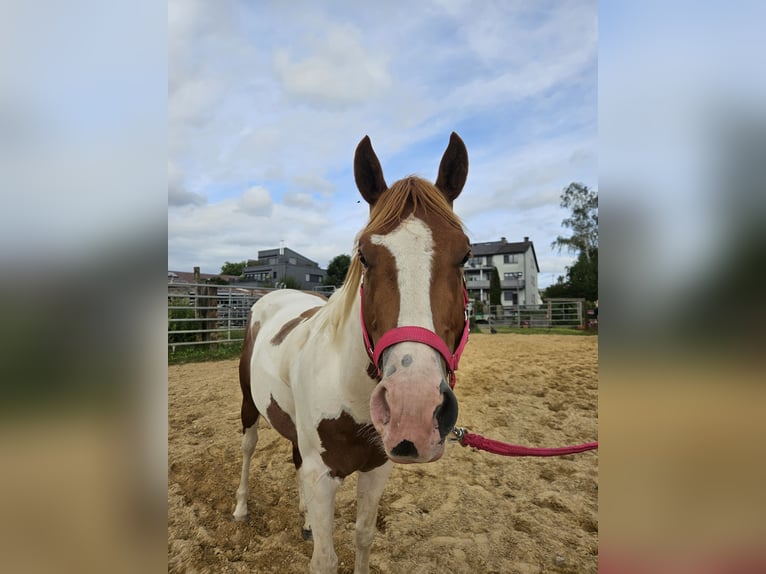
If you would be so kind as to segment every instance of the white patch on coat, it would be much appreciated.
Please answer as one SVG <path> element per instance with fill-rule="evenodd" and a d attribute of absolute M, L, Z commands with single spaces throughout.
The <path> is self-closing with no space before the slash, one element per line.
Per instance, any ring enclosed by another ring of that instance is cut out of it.
<path fill-rule="evenodd" d="M 386 235 L 371 235 L 372 243 L 385 247 L 395 258 L 400 299 L 398 326 L 419 326 L 430 330 L 434 330 L 430 299 L 431 271 L 434 246 L 431 230 L 423 221 L 411 215 L 392 232 Z"/>
<path fill-rule="evenodd" d="M 371 235 L 372 243 L 385 247 L 395 259 L 400 300 L 397 327 L 418 326 L 434 331 L 434 326 L 430 299 L 432 260 L 434 245 L 431 229 L 421 220 L 411 215 L 392 232 L 386 235 Z M 401 376 L 400 366 L 408 355 L 408 376 L 416 380 L 439 382 L 444 375 L 444 367 L 437 351 L 426 345 L 419 343 L 404 341 L 387 348 L 382 355 L 381 366 L 385 379 L 390 365 L 396 365 Z M 414 393 L 421 392 L 414 388 L 409 388 L 414 403 Z M 432 390 L 430 386 L 422 391 L 430 394 Z"/>

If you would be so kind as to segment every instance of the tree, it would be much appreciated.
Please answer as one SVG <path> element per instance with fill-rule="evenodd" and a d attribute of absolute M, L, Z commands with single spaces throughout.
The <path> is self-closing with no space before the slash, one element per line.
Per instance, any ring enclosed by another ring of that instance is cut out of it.
<path fill-rule="evenodd" d="M 490 278 L 489 293 L 490 305 L 501 305 L 501 298 L 502 294 L 499 273 L 496 267 L 493 267 L 491 273 Z"/>
<path fill-rule="evenodd" d="M 236 262 L 232 262 L 226 261 L 221 268 L 221 274 L 227 275 L 242 276 L 247 263 L 246 261 Z"/>
<path fill-rule="evenodd" d="M 564 276 L 559 276 L 556 283 L 553 284 L 544 289 L 541 293 L 541 297 L 545 300 L 555 298 L 571 298 L 569 286 L 565 281 Z"/>
<path fill-rule="evenodd" d="M 207 279 L 203 282 L 210 284 L 224 285 L 228 285 L 229 283 L 227 280 L 219 276 L 215 276 Z"/>
<path fill-rule="evenodd" d="M 284 288 L 291 289 L 301 289 L 300 283 L 294 278 L 290 276 L 283 276 L 279 281 L 280 285 L 284 285 Z"/>
<path fill-rule="evenodd" d="M 598 297 L 598 194 L 581 183 L 572 183 L 562 191 L 560 206 L 571 210 L 571 216 L 562 220 L 562 227 L 569 228 L 572 232 L 570 237 L 557 236 L 551 247 L 558 247 L 559 253 L 563 247 L 571 253 L 577 253 L 577 259 L 573 265 L 567 268 L 566 278 L 560 276 L 556 284 L 549 286 L 545 291 L 545 298 L 565 297 L 572 298 L 584 298 L 589 301 L 595 301 Z"/>
<path fill-rule="evenodd" d="M 594 301 L 598 299 L 598 247 L 579 254 L 577 261 L 568 269 L 567 278 L 574 297 L 586 299 L 588 301 Z"/>
<path fill-rule="evenodd" d="M 560 206 L 571 210 L 571 217 L 565 218 L 562 222 L 563 227 L 571 229 L 572 233 L 570 237 L 558 236 L 556 240 L 552 243 L 552 247 L 558 247 L 559 253 L 563 247 L 571 253 L 584 254 L 587 260 L 594 249 L 598 249 L 598 194 L 581 183 L 570 183 L 562 192 Z"/>
<path fill-rule="evenodd" d="M 583 298 L 589 301 L 595 301 L 598 297 L 598 248 L 590 251 L 589 255 L 580 252 L 575 263 L 567 268 L 566 277 L 559 276 L 557 282 L 544 290 L 543 298 Z"/>
<path fill-rule="evenodd" d="M 351 260 L 350 256 L 346 254 L 341 254 L 332 259 L 329 264 L 327 270 L 327 274 L 324 281 L 324 285 L 332 285 L 339 287 L 342 285 L 345 279 Z"/>

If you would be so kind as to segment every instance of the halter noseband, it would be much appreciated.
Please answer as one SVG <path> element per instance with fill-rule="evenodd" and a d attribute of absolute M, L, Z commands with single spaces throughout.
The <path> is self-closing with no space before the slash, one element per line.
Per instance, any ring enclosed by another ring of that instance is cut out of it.
<path fill-rule="evenodd" d="M 415 342 L 425 344 L 433 348 L 444 358 L 449 376 L 449 382 L 450 388 L 454 388 L 456 380 L 455 372 L 458 368 L 458 364 L 463 351 L 467 343 L 470 329 L 467 307 L 469 300 L 465 284 L 463 288 L 463 299 L 465 322 L 461 338 L 453 354 L 441 337 L 431 330 L 417 326 L 406 326 L 394 328 L 384 333 L 374 347 L 365 324 L 363 306 L 363 282 L 360 286 L 360 315 L 362 331 L 366 351 L 377 371 L 378 381 L 382 378 L 379 362 L 381 355 L 388 347 L 401 342 Z"/>

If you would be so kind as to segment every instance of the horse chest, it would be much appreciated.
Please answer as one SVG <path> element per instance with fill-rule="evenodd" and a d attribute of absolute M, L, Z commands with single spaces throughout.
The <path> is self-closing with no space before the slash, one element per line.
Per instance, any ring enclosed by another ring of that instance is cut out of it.
<path fill-rule="evenodd" d="M 369 424 L 361 424 L 356 422 L 353 417 L 344 411 L 337 418 L 320 420 L 317 430 L 323 449 L 321 456 L 324 462 L 330 469 L 331 476 L 343 478 L 357 471 L 366 472 L 382 465 L 388 460 L 379 442 L 373 426 Z"/>

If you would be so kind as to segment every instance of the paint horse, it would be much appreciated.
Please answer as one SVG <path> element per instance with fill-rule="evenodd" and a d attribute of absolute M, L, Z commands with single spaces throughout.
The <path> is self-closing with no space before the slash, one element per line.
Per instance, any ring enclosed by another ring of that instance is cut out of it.
<path fill-rule="evenodd" d="M 369 222 L 356 238 L 356 250 L 343 285 L 327 300 L 316 294 L 284 289 L 267 294 L 252 306 L 239 371 L 242 392 L 243 462 L 234 515 L 236 520 L 246 520 L 250 461 L 257 443 L 257 421 L 260 415 L 293 444 L 293 460 L 298 473 L 299 508 L 304 514 L 303 538 L 313 538 L 311 573 L 337 572 L 337 561 L 332 538 L 336 490 L 344 477 L 359 471 L 355 539 L 355 574 L 367 574 L 379 500 L 394 463 L 424 463 L 438 460 L 444 452 L 445 440 L 457 420 L 458 405 L 451 388 L 460 353 L 467 339 L 466 294 L 462 268 L 470 253 L 470 243 L 451 206 L 462 190 L 468 173 L 468 155 L 463 141 L 454 132 L 443 156 L 435 185 L 414 175 L 387 186 L 379 161 L 367 136 L 357 145 L 353 173 L 360 193 L 370 206 Z"/>

